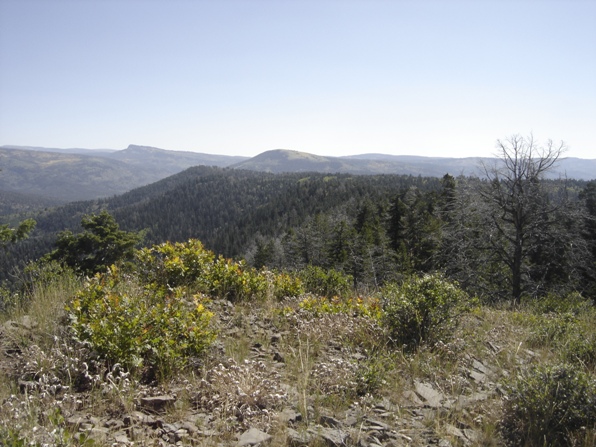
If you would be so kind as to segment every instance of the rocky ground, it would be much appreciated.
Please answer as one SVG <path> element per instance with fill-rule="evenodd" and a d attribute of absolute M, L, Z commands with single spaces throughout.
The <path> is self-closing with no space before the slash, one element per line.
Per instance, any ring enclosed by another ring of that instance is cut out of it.
<path fill-rule="evenodd" d="M 513 368 L 536 361 L 537 354 L 512 341 L 511 328 L 499 323 L 498 311 L 483 311 L 468 315 L 451 341 L 409 355 L 389 346 L 381 329 L 369 317 L 341 314 L 313 314 L 299 308 L 295 302 L 251 305 L 218 301 L 212 303 L 219 335 L 207 357 L 192 360 L 187 373 L 157 386 L 146 378 L 143 384 L 116 365 L 110 369 L 84 361 L 85 348 L 57 336 L 48 344 L 32 319 L 26 316 L 5 322 L 0 329 L 0 368 L 6 380 L 1 389 L 1 422 L 7 429 L 6 439 L 32 442 L 37 445 L 108 445 L 117 446 L 150 445 L 244 446 L 248 445 L 335 446 L 482 446 L 500 445 L 496 426 L 503 398 L 502 384 Z"/>

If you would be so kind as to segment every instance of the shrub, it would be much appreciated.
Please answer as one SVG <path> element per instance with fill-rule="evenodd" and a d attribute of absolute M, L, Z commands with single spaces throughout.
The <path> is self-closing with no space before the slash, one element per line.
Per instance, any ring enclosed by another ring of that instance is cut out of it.
<path fill-rule="evenodd" d="M 342 298 L 338 296 L 334 296 L 330 298 L 311 295 L 304 298 L 299 304 L 299 307 L 316 315 L 331 314 L 337 314 L 341 313 L 350 315 L 361 316 L 366 316 L 374 319 L 378 319 L 380 315 L 380 307 L 378 299 L 370 298 L 365 299 L 360 297 L 346 298 Z"/>
<path fill-rule="evenodd" d="M 198 295 L 190 296 L 180 287 L 165 293 L 158 293 L 141 287 L 132 279 L 124 279 L 116 268 L 112 267 L 105 274 L 94 277 L 75 297 L 67 308 L 74 334 L 80 341 L 85 342 L 103 358 L 111 364 L 120 363 L 131 369 L 146 367 L 153 369 L 164 376 L 168 375 L 174 370 L 184 366 L 189 356 L 198 355 L 213 341 L 214 333 L 208 328 L 212 314 L 204 308 L 202 297 Z"/>
<path fill-rule="evenodd" d="M 555 346 L 559 343 L 564 342 L 568 336 L 579 329 L 577 317 L 574 314 L 565 312 L 567 313 L 551 313 L 539 315 L 533 315 L 527 320 L 530 324 L 532 331 L 528 339 L 528 343 L 530 347 L 550 346 Z"/>
<path fill-rule="evenodd" d="M 507 386 L 507 396 L 500 425 L 500 431 L 506 443 L 512 446 L 553 446 L 574 445 L 574 439 L 581 438 L 583 428 L 596 428 L 596 384 L 588 375 L 569 365 L 535 367 L 522 374 L 511 384 Z"/>
<path fill-rule="evenodd" d="M 302 281 L 296 275 L 283 272 L 273 273 L 272 280 L 272 284 L 273 288 L 272 293 L 274 297 L 280 300 L 286 298 L 299 296 L 305 293 L 304 287 Z"/>
<path fill-rule="evenodd" d="M 252 268 L 248 267 L 244 261 L 235 262 L 220 256 L 214 263 L 208 274 L 208 289 L 206 293 L 233 301 L 247 299 L 264 297 L 267 289 L 267 281 L 265 275 Z"/>
<path fill-rule="evenodd" d="M 154 290 L 166 291 L 179 287 L 185 287 L 192 291 L 205 293 L 222 298 L 233 300 L 247 299 L 264 295 L 267 288 L 267 282 L 265 276 L 254 269 L 247 266 L 243 261 L 235 262 L 221 256 L 216 257 L 213 252 L 205 249 L 199 240 L 192 239 L 184 243 L 174 243 L 168 242 L 142 249 L 136 252 L 139 276 L 145 285 Z"/>
<path fill-rule="evenodd" d="M 147 248 L 140 249 L 135 252 L 137 271 L 145 284 L 149 284 L 154 288 L 165 290 L 182 286 L 190 287 L 204 292 L 208 287 L 208 280 L 209 274 L 215 260 L 215 255 L 210 251 L 205 249 L 200 240 L 192 239 L 184 243 L 175 243 L 167 242 Z"/>
<path fill-rule="evenodd" d="M 424 342 L 431 344 L 448 337 L 456 326 L 459 315 L 470 310 L 475 301 L 468 296 L 457 284 L 449 281 L 439 274 L 429 274 L 421 277 L 413 276 L 406 279 L 400 284 L 396 283 L 389 283 L 381 290 L 383 314 L 381 319 L 384 326 L 388 329 L 391 340 L 397 345 L 412 349 Z"/>
<path fill-rule="evenodd" d="M 353 280 L 352 276 L 333 269 L 326 270 L 317 266 L 309 265 L 302 270 L 298 272 L 298 276 L 304 284 L 305 292 L 315 294 L 321 296 L 345 296 L 349 294 L 352 289 Z"/>
<path fill-rule="evenodd" d="M 563 346 L 562 353 L 564 359 L 568 362 L 581 365 L 592 369 L 596 368 L 596 335 L 594 334 L 587 335 L 581 332 L 576 332 L 567 341 L 567 343 Z"/>
<path fill-rule="evenodd" d="M 530 299 L 526 304 L 537 314 L 557 313 L 566 313 L 576 315 L 581 314 L 593 308 L 593 303 L 588 299 L 576 292 L 573 292 L 562 296 L 554 293 L 550 293 L 543 297 Z"/>

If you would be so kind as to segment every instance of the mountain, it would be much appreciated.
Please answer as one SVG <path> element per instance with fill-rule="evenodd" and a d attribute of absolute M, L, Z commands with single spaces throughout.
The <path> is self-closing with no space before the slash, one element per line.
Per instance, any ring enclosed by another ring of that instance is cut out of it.
<path fill-rule="evenodd" d="M 340 173 L 365 175 L 392 174 L 432 177 L 442 177 L 445 173 L 482 176 L 481 165 L 494 163 L 497 159 L 485 158 L 450 158 L 372 154 L 338 157 L 327 157 L 292 150 L 278 149 L 264 152 L 252 158 L 167 150 L 146 146 L 131 145 L 123 150 L 58 149 L 34 147 L 4 146 L 0 148 L 0 195 L 11 193 L 20 193 L 20 202 L 13 206 L 8 204 L 8 199 L 0 198 L 0 211 L 4 214 L 21 210 L 41 209 L 43 204 L 59 203 L 113 196 L 176 174 L 192 166 L 205 165 L 271 173 L 298 172 Z M 558 168 L 551 173 L 551 177 L 565 176 L 569 178 L 587 180 L 596 178 L 596 160 L 569 158 L 560 161 Z"/>
<path fill-rule="evenodd" d="M 134 188 L 152 183 L 196 165 L 228 166 L 245 158 L 237 157 L 165 150 L 151 147 L 131 145 L 126 149 L 118 151 L 74 149 L 65 150 L 7 146 L 0 148 L 0 193 L 19 193 L 24 200 L 30 195 L 33 203 L 41 197 L 56 202 L 63 202 L 92 199 L 120 194 Z"/>
<path fill-rule="evenodd" d="M 496 162 L 496 158 L 469 157 L 465 158 L 432 157 L 414 156 L 401 156 L 381 154 L 367 154 L 338 157 L 332 157 L 320 156 L 292 150 L 278 149 L 265 152 L 254 157 L 231 166 L 236 169 L 243 169 L 275 173 L 290 172 L 312 172 L 361 174 L 365 175 L 386 174 L 417 175 L 436 177 L 441 177 L 447 173 L 455 176 L 462 175 L 469 175 L 482 176 L 482 163 L 489 165 Z M 561 160 L 558 165 L 550 174 L 550 178 L 565 177 L 582 180 L 590 180 L 596 178 L 596 159 L 590 159 L 567 158 Z"/>

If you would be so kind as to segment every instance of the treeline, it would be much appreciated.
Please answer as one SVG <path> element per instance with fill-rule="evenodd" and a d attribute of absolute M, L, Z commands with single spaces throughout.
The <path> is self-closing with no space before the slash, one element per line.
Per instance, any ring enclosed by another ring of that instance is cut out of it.
<path fill-rule="evenodd" d="M 174 242 L 195 238 L 201 240 L 208 249 L 231 258 L 243 256 L 257 234 L 269 237 L 277 236 L 299 226 L 311 216 L 332 212 L 348 203 L 358 203 L 366 199 L 375 201 L 395 195 L 404 188 L 415 187 L 423 191 L 435 190 L 440 187 L 439 179 L 396 175 L 363 176 L 308 173 L 273 174 L 200 166 L 155 183 L 109 199 L 73 203 L 35 215 L 37 227 L 29 239 L 8 247 L 0 261 L 0 273 L 5 280 L 19 266 L 52 250 L 58 233 L 63 230 L 82 231 L 80 223 L 83 216 L 106 209 L 114 216 L 122 229 L 129 231 L 145 231 L 144 246 L 168 240 Z"/>
<path fill-rule="evenodd" d="M 356 287 L 365 288 L 376 287 L 413 273 L 443 272 L 460 283 L 468 291 L 491 300 L 513 297 L 512 263 L 517 261 L 511 236 L 516 231 L 505 209 L 500 209 L 482 195 L 494 188 L 490 180 L 446 175 L 429 189 L 403 185 L 397 192 L 387 195 L 349 200 L 337 208 L 308 217 L 303 224 L 275 237 L 256 236 L 244 256 L 255 267 L 299 270 L 309 265 L 342 271 L 352 276 Z M 594 261 L 596 254 L 596 182 L 547 180 L 542 182 L 541 198 L 549 204 L 525 204 L 529 208 L 522 224 L 525 233 L 519 274 L 523 285 L 515 297 L 543 295 L 549 292 L 564 293 L 579 291 L 595 296 Z"/>

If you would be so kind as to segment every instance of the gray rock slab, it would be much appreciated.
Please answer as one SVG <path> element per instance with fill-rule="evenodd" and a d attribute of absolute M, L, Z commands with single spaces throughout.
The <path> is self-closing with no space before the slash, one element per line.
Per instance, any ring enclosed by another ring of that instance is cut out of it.
<path fill-rule="evenodd" d="M 258 445 L 265 442 L 269 441 L 272 437 L 270 435 L 256 428 L 250 428 L 250 429 L 241 434 L 237 446 L 247 446 Z"/>
<path fill-rule="evenodd" d="M 320 426 L 316 426 L 308 429 L 308 433 L 322 440 L 330 447 L 336 447 L 345 445 L 345 442 L 349 435 L 347 432 L 337 428 L 324 427 Z"/>
<path fill-rule="evenodd" d="M 416 392 L 423 400 L 426 405 L 432 408 L 439 408 L 443 406 L 444 395 L 440 392 L 436 390 L 428 383 L 416 382 L 415 387 Z"/>
<path fill-rule="evenodd" d="M 307 432 L 300 432 L 291 428 L 287 429 L 287 442 L 289 446 L 294 447 L 299 447 L 308 446 L 311 442 L 313 440 L 313 436 Z"/>

